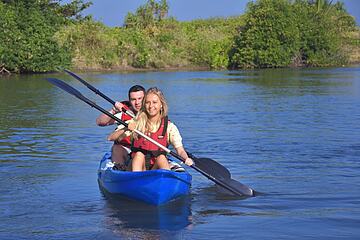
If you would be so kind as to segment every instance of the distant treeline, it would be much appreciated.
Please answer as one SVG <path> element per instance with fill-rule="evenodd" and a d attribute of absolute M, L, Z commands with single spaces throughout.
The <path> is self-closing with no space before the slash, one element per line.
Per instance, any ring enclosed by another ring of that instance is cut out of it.
<path fill-rule="evenodd" d="M 60 0 L 33 0 L 13 1 L 0 1 L 0 23 L 2 34 L 0 34 L 0 66 L 14 72 L 43 72 L 52 71 L 65 67 L 87 70 L 103 69 L 182 68 L 232 69 L 245 68 L 265 68 L 297 66 L 332 66 L 360 62 L 360 47 L 359 30 L 353 17 L 348 14 L 342 3 L 329 1 L 297 0 L 261 0 L 250 2 L 244 15 L 227 18 L 218 18 L 181 22 L 168 15 L 169 6 L 166 0 L 157 1 L 149 0 L 137 9 L 135 13 L 128 13 L 123 27 L 109 27 L 88 17 L 83 17 L 79 14 L 92 3 L 76 0 L 63 5 Z"/>

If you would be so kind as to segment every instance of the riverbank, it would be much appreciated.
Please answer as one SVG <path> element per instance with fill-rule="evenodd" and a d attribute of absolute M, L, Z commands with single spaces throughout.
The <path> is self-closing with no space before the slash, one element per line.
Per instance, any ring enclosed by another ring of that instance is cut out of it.
<path fill-rule="evenodd" d="M 121 72 L 125 73 L 140 72 L 166 72 L 187 71 L 207 71 L 212 70 L 212 69 L 206 66 L 201 67 L 199 66 L 190 66 L 174 67 L 150 68 L 152 67 L 144 68 L 137 68 L 129 66 L 123 67 L 125 66 L 117 66 L 109 68 L 95 67 L 96 68 L 91 67 L 85 68 L 87 67 L 81 67 L 79 68 L 75 66 L 68 68 L 72 71 L 81 72 L 95 72 L 93 73 L 100 72 Z"/>
<path fill-rule="evenodd" d="M 236 70 L 255 70 L 253 69 L 226 69 L 216 70 L 212 69 L 209 67 L 194 67 L 188 66 L 190 67 L 177 67 L 155 68 L 144 68 L 124 67 L 102 68 L 81 68 L 73 67 L 69 68 L 71 71 L 80 73 L 89 72 L 95 73 L 100 72 L 104 72 L 108 73 L 115 72 L 123 73 L 150 72 L 173 72 L 186 71 L 190 72 L 195 71 L 213 71 Z M 338 68 L 355 67 L 359 67 L 360 65 L 360 61 L 356 62 L 349 64 L 336 66 L 322 67 L 305 66 L 297 67 L 291 66 L 287 67 L 277 68 L 278 69 L 304 69 L 327 68 Z M 262 69 L 270 69 L 268 68 L 256 68 L 257 70 Z"/>
<path fill-rule="evenodd" d="M 239 69 L 278 68 L 293 66 L 299 67 L 308 66 L 320 67 L 337 66 L 360 62 L 360 50 L 359 27 L 341 4 L 330 4 L 325 11 L 306 1 L 296 1 L 258 0 L 248 5 L 248 11 L 242 15 L 225 18 L 203 19 L 185 22 L 179 21 L 167 15 L 168 7 L 166 1 L 162 1 L 164 13 L 158 17 L 158 5 L 151 0 L 139 7 L 136 12 L 128 14 L 123 27 L 109 27 L 90 18 L 78 20 L 70 19 L 66 13 L 55 19 L 52 15 L 59 15 L 50 5 L 45 15 L 42 5 L 34 4 L 30 10 L 26 6 L 0 2 L 0 12 L 10 27 L 8 34 L 0 35 L 0 42 L 5 43 L 0 48 L 0 65 L 3 64 L 5 69 L 12 72 L 29 73 L 51 72 L 57 69 L 72 67 L 84 71 L 132 71 L 209 69 L 214 70 Z"/>
<path fill-rule="evenodd" d="M 181 71 L 190 72 L 215 71 L 224 71 L 224 69 L 220 70 L 215 70 L 208 67 L 184 67 L 152 68 L 141 68 L 125 67 L 103 68 L 82 68 L 70 67 L 69 70 L 73 72 L 80 73 L 93 73 L 95 74 L 100 72 L 103 73 L 132 73 L 155 72 L 183 72 Z M 360 66 L 360 62 L 349 64 L 346 65 L 326 67 L 310 67 L 312 66 L 304 67 L 290 67 L 276 68 L 279 69 L 301 69 L 336 68 L 351 68 Z M 5 77 L 13 74 L 20 75 L 39 74 L 37 73 L 13 73 L 9 72 L 3 73 L 0 72 L 0 77 Z M 270 69 L 268 68 L 259 68 L 255 69 L 232 69 L 242 71 L 249 70 L 249 71 L 253 70 Z M 230 68 L 226 70 L 231 70 Z M 57 71 L 60 72 L 62 71 Z"/>

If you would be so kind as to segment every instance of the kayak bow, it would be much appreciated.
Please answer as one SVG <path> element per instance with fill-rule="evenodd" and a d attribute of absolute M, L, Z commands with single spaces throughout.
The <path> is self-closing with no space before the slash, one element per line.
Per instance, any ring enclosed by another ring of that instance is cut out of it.
<path fill-rule="evenodd" d="M 98 171 L 98 181 L 101 187 L 102 187 L 107 191 L 114 194 L 120 194 L 125 196 L 128 198 L 145 202 L 154 205 L 161 205 L 189 193 L 192 179 L 191 175 L 186 172 L 176 172 L 162 169 L 139 172 L 121 171 L 112 169 L 111 157 L 111 153 L 106 153 L 100 162 L 100 165 Z"/>

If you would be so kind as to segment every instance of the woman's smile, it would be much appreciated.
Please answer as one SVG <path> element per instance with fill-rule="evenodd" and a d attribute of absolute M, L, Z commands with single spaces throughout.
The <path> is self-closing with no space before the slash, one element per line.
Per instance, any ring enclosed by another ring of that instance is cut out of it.
<path fill-rule="evenodd" d="M 150 117 L 152 117 L 156 116 L 160 114 L 161 106 L 161 102 L 158 96 L 154 94 L 150 94 L 146 97 L 145 104 L 146 110 L 148 113 Z"/>

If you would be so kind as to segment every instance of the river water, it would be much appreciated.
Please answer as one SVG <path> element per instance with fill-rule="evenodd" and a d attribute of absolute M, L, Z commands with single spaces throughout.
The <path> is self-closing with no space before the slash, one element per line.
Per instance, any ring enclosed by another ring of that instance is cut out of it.
<path fill-rule="evenodd" d="M 191 194 L 185 198 L 161 207 L 153 207 L 103 193 L 97 184 L 97 168 L 102 155 L 111 148 L 111 143 L 105 140 L 114 127 L 97 127 L 94 122 L 99 112 L 65 92 L 48 83 L 44 78 L 53 77 L 63 80 L 106 109 L 112 107 L 76 80 L 62 73 L 55 74 L 10 76 L 0 78 L 0 239 L 256 239 L 360 239 L 360 67 L 348 68 L 302 69 L 291 70 L 285 69 L 244 71 L 198 72 L 80 73 L 78 74 L 113 99 L 126 99 L 128 87 L 137 84 L 160 87 L 166 95 L 170 108 L 170 118 L 180 129 L 186 149 L 200 157 L 207 157 L 217 160 L 231 171 L 233 178 L 253 188 L 261 194 L 253 198 L 239 199 L 226 197 L 218 192 L 212 182 L 190 168 L 193 178 Z"/>

